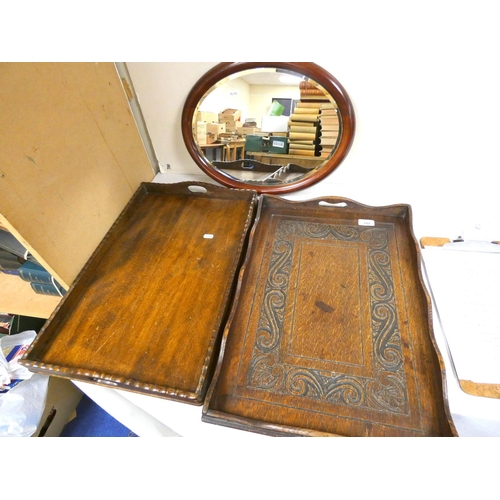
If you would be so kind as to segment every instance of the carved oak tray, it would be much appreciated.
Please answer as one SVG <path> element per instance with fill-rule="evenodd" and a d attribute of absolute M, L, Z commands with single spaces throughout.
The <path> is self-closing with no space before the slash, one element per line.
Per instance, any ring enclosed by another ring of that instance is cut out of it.
<path fill-rule="evenodd" d="M 32 371 L 92 382 L 195 404 L 202 404 L 212 374 L 238 271 L 257 203 L 256 192 L 223 188 L 207 184 L 190 182 L 174 184 L 142 184 L 86 265 L 21 362 Z"/>
<path fill-rule="evenodd" d="M 406 205 L 383 207 L 368 207 L 346 199 L 329 199 L 304 202 L 291 202 L 263 194 L 238 287 L 237 297 L 226 328 L 215 375 L 203 408 L 203 421 L 271 435 L 342 436 L 456 436 L 444 392 L 444 365 L 432 333 L 429 299 L 421 279 L 419 250 L 412 232 L 410 207 Z"/>

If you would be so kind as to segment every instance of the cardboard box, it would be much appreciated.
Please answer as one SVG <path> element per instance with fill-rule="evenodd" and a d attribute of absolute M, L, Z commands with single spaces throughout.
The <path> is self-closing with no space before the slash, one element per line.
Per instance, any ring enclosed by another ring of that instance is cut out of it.
<path fill-rule="evenodd" d="M 205 145 L 206 143 L 207 127 L 207 123 L 205 122 L 197 122 L 196 133 L 196 138 L 199 145 Z"/>
<path fill-rule="evenodd" d="M 207 133 L 211 133 L 217 135 L 221 134 L 226 132 L 226 128 L 225 124 L 217 123 L 207 123 Z"/>
<path fill-rule="evenodd" d="M 209 112 L 201 111 L 197 113 L 197 122 L 205 122 L 210 123 L 219 121 L 218 120 L 217 113 L 213 112 Z"/>
<path fill-rule="evenodd" d="M 196 131 L 197 135 L 205 135 L 207 132 L 207 123 L 205 122 L 197 122 L 197 126 Z"/>
<path fill-rule="evenodd" d="M 239 137 L 238 136 L 236 133 L 226 132 L 224 133 L 219 134 L 219 138 L 221 139 L 228 140 L 235 140 Z"/>
<path fill-rule="evenodd" d="M 241 112 L 240 110 L 228 108 L 221 112 L 218 116 L 219 120 L 218 121 L 222 123 L 225 122 L 232 120 L 237 121 L 241 120 Z"/>
<path fill-rule="evenodd" d="M 209 133 L 206 134 L 205 144 L 208 145 L 213 143 L 217 141 L 218 137 L 217 135 Z"/>
<path fill-rule="evenodd" d="M 226 132 L 231 132 L 235 133 L 237 132 L 237 128 L 241 126 L 241 122 L 232 120 L 227 120 L 222 123 L 224 123 Z"/>
<path fill-rule="evenodd" d="M 238 126 L 237 129 L 238 136 L 239 135 L 252 135 L 257 133 L 261 131 L 260 130 L 258 127 L 242 127 Z"/>
<path fill-rule="evenodd" d="M 211 124 L 204 122 L 197 122 L 197 131 L 196 135 L 197 141 L 200 146 L 212 144 L 216 141 L 218 137 L 218 133 L 213 133 L 214 127 L 212 126 L 218 124 Z M 216 126 L 214 130 L 219 130 Z"/>

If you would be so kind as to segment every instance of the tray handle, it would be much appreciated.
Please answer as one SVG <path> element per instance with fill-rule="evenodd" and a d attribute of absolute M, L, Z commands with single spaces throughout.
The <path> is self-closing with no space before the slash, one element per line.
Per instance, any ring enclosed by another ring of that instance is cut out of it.
<path fill-rule="evenodd" d="M 191 184 L 191 183 L 187 185 L 187 188 L 190 192 L 195 193 L 204 193 L 202 194 L 208 193 L 208 189 L 204 186 L 199 184 Z"/>
<path fill-rule="evenodd" d="M 329 211 L 340 213 L 358 213 L 362 218 L 364 213 L 369 217 L 381 216 L 402 217 L 407 217 L 411 206 L 402 204 L 381 206 L 372 206 L 366 205 L 348 198 L 333 196 L 325 196 L 303 201 L 292 201 L 291 204 L 296 204 L 304 209 L 327 213 Z"/>
<path fill-rule="evenodd" d="M 348 203 L 345 201 L 334 201 L 320 200 L 319 202 L 318 200 L 318 205 L 324 207 L 340 208 L 344 208 L 348 207 Z"/>
<path fill-rule="evenodd" d="M 311 201 L 310 205 L 315 207 L 321 210 L 336 209 L 357 210 L 365 208 L 367 206 L 353 200 L 347 198 L 326 196 L 326 197 L 317 198 Z"/>

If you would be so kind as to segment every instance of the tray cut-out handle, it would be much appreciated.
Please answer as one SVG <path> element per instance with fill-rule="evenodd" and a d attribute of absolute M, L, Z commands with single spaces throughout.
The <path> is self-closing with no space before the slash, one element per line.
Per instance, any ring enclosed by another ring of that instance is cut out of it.
<path fill-rule="evenodd" d="M 201 193 L 206 194 L 208 191 L 204 186 L 196 185 L 193 184 L 188 186 L 188 190 L 193 193 Z"/>
<path fill-rule="evenodd" d="M 346 202 L 340 202 L 334 203 L 336 202 L 329 202 L 324 200 L 320 200 L 322 201 L 319 201 L 318 205 L 328 207 L 340 208 L 344 208 L 348 206 Z"/>

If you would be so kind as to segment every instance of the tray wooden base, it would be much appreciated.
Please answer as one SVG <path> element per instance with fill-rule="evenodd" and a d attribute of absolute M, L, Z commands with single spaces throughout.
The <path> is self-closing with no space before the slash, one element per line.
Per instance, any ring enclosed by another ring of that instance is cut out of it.
<path fill-rule="evenodd" d="M 31 371 L 116 387 L 198 405 L 202 403 L 212 374 L 223 329 L 256 204 L 255 192 L 220 188 L 209 184 L 195 183 L 163 184 L 144 183 L 112 227 L 22 361 Z"/>
<path fill-rule="evenodd" d="M 225 335 L 216 373 L 203 410 L 204 421 L 272 435 L 405 436 L 451 436 L 456 434 L 445 400 L 443 364 L 431 331 L 429 301 L 421 279 L 419 250 L 412 233 L 410 207 L 405 205 L 376 208 L 341 199 L 316 200 L 303 203 L 289 202 L 270 196 L 263 196 L 235 304 Z"/>

